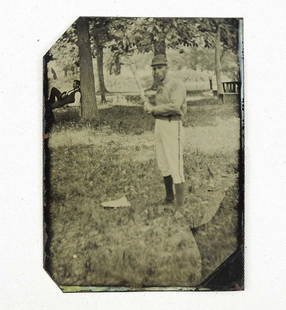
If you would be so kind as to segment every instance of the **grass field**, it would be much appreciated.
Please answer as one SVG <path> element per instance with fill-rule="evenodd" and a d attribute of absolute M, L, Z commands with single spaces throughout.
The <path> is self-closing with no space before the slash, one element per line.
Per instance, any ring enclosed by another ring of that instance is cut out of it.
<path fill-rule="evenodd" d="M 49 143 L 51 155 L 50 169 L 51 173 L 51 183 L 50 200 L 46 209 L 48 217 L 48 234 L 46 266 L 57 283 L 63 285 L 130 286 L 134 287 L 155 286 L 196 286 L 230 255 L 237 247 L 238 226 L 239 190 L 238 184 L 239 172 L 238 160 L 240 125 L 237 107 L 233 105 L 217 105 L 206 100 L 206 103 L 189 105 L 185 126 L 187 136 L 184 156 L 187 191 L 187 202 L 182 210 L 183 218 L 178 218 L 174 215 L 175 207 L 165 207 L 159 204 L 164 196 L 163 182 L 155 162 L 153 135 L 154 119 L 144 113 L 141 106 L 116 106 L 100 110 L 100 123 L 92 123 L 80 122 L 77 110 L 63 109 L 56 112 L 57 122 L 53 129 Z M 124 194 L 131 203 L 131 208 L 107 209 L 101 207 L 101 202 L 121 197 Z"/>

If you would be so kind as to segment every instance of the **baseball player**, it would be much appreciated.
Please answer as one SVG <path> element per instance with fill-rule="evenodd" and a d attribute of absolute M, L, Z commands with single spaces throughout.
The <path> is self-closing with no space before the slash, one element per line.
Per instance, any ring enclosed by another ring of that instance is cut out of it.
<path fill-rule="evenodd" d="M 145 103 L 144 108 L 147 113 L 151 113 L 155 119 L 155 137 L 156 157 L 159 168 L 163 176 L 166 192 L 165 204 L 173 203 L 176 196 L 176 203 L 178 207 L 183 206 L 184 202 L 184 185 L 185 181 L 183 167 L 183 152 L 184 132 L 182 124 L 182 119 L 186 111 L 186 90 L 182 81 L 171 79 L 168 75 L 168 70 L 167 59 L 165 55 L 155 55 L 151 65 L 153 69 L 154 85 L 156 85 L 156 90 L 149 90 L 145 91 L 145 95 L 149 100 Z M 174 198 L 173 183 L 175 188 L 175 197 Z"/>

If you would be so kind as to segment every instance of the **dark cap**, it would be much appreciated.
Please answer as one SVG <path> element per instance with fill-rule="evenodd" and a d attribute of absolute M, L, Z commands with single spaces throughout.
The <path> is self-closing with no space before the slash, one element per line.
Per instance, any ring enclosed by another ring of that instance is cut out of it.
<path fill-rule="evenodd" d="M 167 59 L 165 55 L 161 54 L 157 55 L 156 55 L 153 57 L 151 66 L 160 65 L 167 65 Z"/>

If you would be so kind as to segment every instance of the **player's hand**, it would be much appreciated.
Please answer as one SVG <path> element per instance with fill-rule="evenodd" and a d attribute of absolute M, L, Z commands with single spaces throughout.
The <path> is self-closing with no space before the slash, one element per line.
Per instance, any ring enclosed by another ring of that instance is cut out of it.
<path fill-rule="evenodd" d="M 144 111 L 148 113 L 149 114 L 153 113 L 152 112 L 152 107 L 150 103 L 149 102 L 145 102 L 144 105 Z"/>
<path fill-rule="evenodd" d="M 155 96 L 157 92 L 154 90 L 145 90 L 144 95 L 149 98 Z"/>

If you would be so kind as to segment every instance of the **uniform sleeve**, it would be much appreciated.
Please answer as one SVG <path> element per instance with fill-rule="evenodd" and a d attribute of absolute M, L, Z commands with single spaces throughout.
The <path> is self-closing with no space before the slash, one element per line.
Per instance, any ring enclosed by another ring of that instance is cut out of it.
<path fill-rule="evenodd" d="M 171 103 L 172 103 L 179 108 L 182 109 L 186 99 L 186 89 L 183 83 L 181 82 L 177 82 L 179 83 L 175 83 L 171 89 L 170 94 L 170 99 Z"/>
<path fill-rule="evenodd" d="M 183 115 L 184 113 L 184 107 L 186 96 L 186 89 L 183 83 L 175 81 L 172 82 L 174 83 L 171 83 L 167 86 L 168 88 L 166 99 L 166 102 L 162 104 L 157 105 L 153 108 L 152 109 L 152 113 L 155 115 L 167 115 L 165 116 L 174 115 Z"/>

